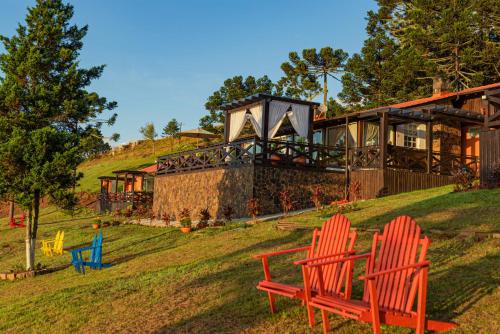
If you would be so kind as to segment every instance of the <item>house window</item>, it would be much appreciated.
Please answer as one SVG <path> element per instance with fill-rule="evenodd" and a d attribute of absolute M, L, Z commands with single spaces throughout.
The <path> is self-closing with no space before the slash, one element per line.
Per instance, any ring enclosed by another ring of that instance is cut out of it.
<path fill-rule="evenodd" d="M 415 124 L 406 124 L 403 128 L 403 133 L 404 137 L 403 138 L 403 146 L 405 147 L 412 148 L 416 148 L 417 146 L 417 136 L 418 138 L 417 125 Z"/>

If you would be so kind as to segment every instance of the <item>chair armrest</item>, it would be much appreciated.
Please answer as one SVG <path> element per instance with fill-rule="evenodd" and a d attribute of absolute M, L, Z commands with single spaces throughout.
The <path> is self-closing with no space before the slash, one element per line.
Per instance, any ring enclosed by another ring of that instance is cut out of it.
<path fill-rule="evenodd" d="M 340 259 L 332 260 L 318 263 L 306 264 L 305 265 L 305 266 L 310 267 L 320 267 L 326 265 L 342 262 L 345 262 L 363 258 L 367 258 L 371 256 L 371 253 L 367 253 L 365 254 L 357 255 L 344 258 Z"/>
<path fill-rule="evenodd" d="M 424 267 L 428 267 L 431 263 L 430 261 L 426 261 L 418 263 L 403 266 L 386 270 L 381 271 L 374 273 L 362 276 L 359 277 L 360 280 L 367 280 L 374 279 L 378 276 L 379 276 L 395 272 L 409 269 L 414 268 Z"/>
<path fill-rule="evenodd" d="M 349 255 L 354 254 L 358 251 L 355 250 L 351 250 L 353 251 L 348 251 L 340 253 L 332 254 L 318 257 L 314 258 L 309 258 L 297 261 L 294 262 L 295 265 L 301 265 L 308 264 L 308 263 L 324 259 L 338 256 L 343 255 Z"/>
<path fill-rule="evenodd" d="M 312 247 L 310 246 L 304 246 L 306 247 L 301 247 L 297 248 L 289 249 L 273 252 L 260 254 L 252 256 L 255 259 L 260 259 L 266 257 L 279 255 L 289 253 L 303 251 L 308 250 Z"/>

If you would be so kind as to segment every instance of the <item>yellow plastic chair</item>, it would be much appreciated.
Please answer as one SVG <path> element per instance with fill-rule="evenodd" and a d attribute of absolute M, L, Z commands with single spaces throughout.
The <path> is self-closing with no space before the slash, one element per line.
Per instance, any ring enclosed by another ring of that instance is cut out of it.
<path fill-rule="evenodd" d="M 62 255 L 64 251 L 63 250 L 64 235 L 64 231 L 58 231 L 54 240 L 42 240 L 42 251 L 45 256 Z"/>

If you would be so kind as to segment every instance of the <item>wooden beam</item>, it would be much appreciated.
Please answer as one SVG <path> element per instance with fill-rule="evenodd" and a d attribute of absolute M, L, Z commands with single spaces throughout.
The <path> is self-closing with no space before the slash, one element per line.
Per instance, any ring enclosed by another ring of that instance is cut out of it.
<path fill-rule="evenodd" d="M 489 100 L 489 101 L 500 105 L 500 98 L 498 97 L 491 96 L 487 96 L 487 100 Z"/>
<path fill-rule="evenodd" d="M 383 112 L 380 119 L 379 135 L 380 157 L 381 163 L 380 161 L 380 166 L 383 170 L 384 169 L 386 168 L 387 160 L 387 140 L 388 120 L 388 116 L 386 112 Z"/>
<path fill-rule="evenodd" d="M 499 89 L 489 90 L 485 91 L 485 95 L 489 96 L 493 95 L 500 94 L 500 87 Z"/>
<path fill-rule="evenodd" d="M 427 156 L 427 172 L 429 175 L 432 171 L 433 147 L 433 134 L 432 123 L 433 122 L 430 121 L 426 122 L 426 136 Z"/>
<path fill-rule="evenodd" d="M 228 143 L 229 142 L 230 124 L 230 119 L 231 115 L 230 113 L 226 113 L 225 115 L 224 128 L 224 143 Z"/>

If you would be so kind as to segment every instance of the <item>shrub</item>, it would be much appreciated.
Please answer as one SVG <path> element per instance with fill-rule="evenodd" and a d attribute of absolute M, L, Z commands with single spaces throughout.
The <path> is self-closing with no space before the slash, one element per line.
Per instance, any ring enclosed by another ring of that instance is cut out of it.
<path fill-rule="evenodd" d="M 260 203 L 258 199 L 254 198 L 253 198 L 249 200 L 247 204 L 247 209 L 249 214 L 252 218 L 253 221 L 255 221 L 257 216 L 260 212 Z"/>
<path fill-rule="evenodd" d="M 457 192 L 462 192 L 471 190 L 473 188 L 473 184 L 475 177 L 473 172 L 468 167 L 464 167 L 458 169 L 452 173 L 453 181 L 455 185 L 454 187 L 454 191 Z"/>
<path fill-rule="evenodd" d="M 317 186 L 313 188 L 311 194 L 311 200 L 314 204 L 316 208 L 317 211 L 321 209 L 324 195 L 323 189 L 319 186 Z"/>
<path fill-rule="evenodd" d="M 122 211 L 118 208 L 114 210 L 113 215 L 114 217 L 118 217 L 122 216 Z"/>
<path fill-rule="evenodd" d="M 223 211 L 222 211 L 225 223 L 226 222 L 231 222 L 234 214 L 234 209 L 230 206 L 228 205 L 223 207 Z"/>
<path fill-rule="evenodd" d="M 161 218 L 163 222 L 164 222 L 166 226 L 169 226 L 172 220 L 172 216 L 168 213 L 165 212 L 163 213 Z"/>
<path fill-rule="evenodd" d="M 288 190 L 284 190 L 279 193 L 279 195 L 280 203 L 284 214 L 286 217 L 291 209 L 292 211 L 293 206 L 293 202 L 291 198 L 290 192 Z"/>
<path fill-rule="evenodd" d="M 358 201 L 361 197 L 361 183 L 358 181 L 353 181 L 355 182 L 351 182 L 349 186 L 349 193 L 350 199 L 354 202 Z"/>
<path fill-rule="evenodd" d="M 500 187 L 500 161 L 499 161 L 494 164 L 493 164 L 491 173 L 494 186 L 499 187 Z"/>
<path fill-rule="evenodd" d="M 125 217 L 129 218 L 131 217 L 133 212 L 131 207 L 127 207 L 125 210 L 124 215 Z"/>
<path fill-rule="evenodd" d="M 179 218 L 180 223 L 182 227 L 191 227 L 192 225 L 191 216 L 191 212 L 189 209 L 185 208 L 180 211 L 178 216 Z"/>
<path fill-rule="evenodd" d="M 204 208 L 200 210 L 199 215 L 199 222 L 197 226 L 199 228 L 204 228 L 208 226 L 208 221 L 210 220 L 211 216 L 209 211 L 208 208 Z"/>

